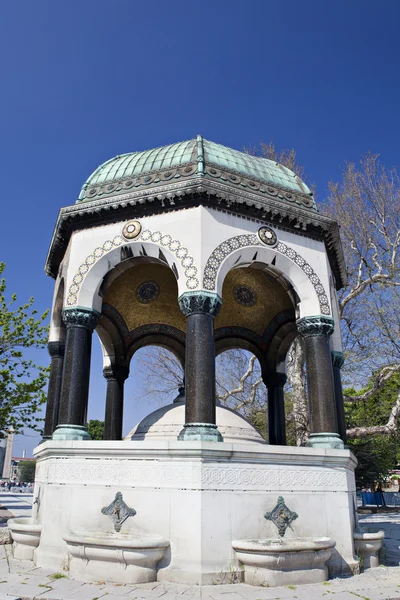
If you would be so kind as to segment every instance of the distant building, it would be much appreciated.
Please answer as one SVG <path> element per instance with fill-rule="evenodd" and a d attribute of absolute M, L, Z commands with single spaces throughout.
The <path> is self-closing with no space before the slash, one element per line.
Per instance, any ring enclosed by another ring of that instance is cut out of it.
<path fill-rule="evenodd" d="M 28 462 L 33 462 L 36 460 L 33 458 L 27 458 L 25 456 L 21 457 L 13 457 L 11 463 L 11 479 L 19 480 L 19 465 L 21 461 Z"/>
<path fill-rule="evenodd" d="M 14 437 L 14 432 L 10 431 L 5 442 L 4 456 L 2 464 L 0 461 L 1 470 L 3 479 L 8 479 L 12 478 L 12 456 Z M 1 453 L 0 456 L 1 459 Z"/>

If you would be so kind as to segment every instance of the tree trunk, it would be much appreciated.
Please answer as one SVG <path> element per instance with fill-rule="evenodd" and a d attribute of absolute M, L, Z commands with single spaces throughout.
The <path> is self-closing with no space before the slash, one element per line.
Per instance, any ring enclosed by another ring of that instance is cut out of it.
<path fill-rule="evenodd" d="M 308 404 L 306 392 L 305 374 L 304 370 L 305 364 L 305 359 L 303 343 L 299 335 L 294 341 L 291 348 L 290 353 L 287 370 L 288 380 L 292 388 L 293 415 L 295 426 L 296 440 L 297 446 L 304 446 L 309 437 L 309 419 Z"/>

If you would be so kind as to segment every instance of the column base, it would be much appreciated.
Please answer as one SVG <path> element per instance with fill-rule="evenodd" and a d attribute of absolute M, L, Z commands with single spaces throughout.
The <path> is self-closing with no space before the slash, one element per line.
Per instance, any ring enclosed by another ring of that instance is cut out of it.
<path fill-rule="evenodd" d="M 57 427 L 52 436 L 52 440 L 91 440 L 91 437 L 87 430 L 85 426 L 74 425 L 68 424 L 62 424 Z"/>
<path fill-rule="evenodd" d="M 179 434 L 177 439 L 181 441 L 202 441 L 223 442 L 223 438 L 217 427 L 218 426 L 214 424 L 202 423 L 187 423 Z"/>
<path fill-rule="evenodd" d="M 315 433 L 311 434 L 309 439 L 306 444 L 307 447 L 318 448 L 344 449 L 344 444 L 338 433 L 331 433 L 325 432 L 323 433 Z"/>

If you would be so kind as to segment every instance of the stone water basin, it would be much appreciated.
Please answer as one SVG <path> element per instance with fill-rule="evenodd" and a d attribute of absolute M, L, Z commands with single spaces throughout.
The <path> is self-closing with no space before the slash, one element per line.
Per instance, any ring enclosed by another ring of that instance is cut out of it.
<path fill-rule="evenodd" d="M 327 537 L 319 538 L 260 539 L 237 540 L 232 542 L 237 558 L 244 565 L 244 581 L 248 584 L 260 586 L 266 585 L 271 586 L 278 586 L 294 584 L 316 583 L 328 580 L 328 570 L 326 565 L 337 542 Z"/>
<path fill-rule="evenodd" d="M 118 583 L 144 583 L 156 581 L 157 577 L 157 565 L 163 557 L 166 550 L 169 546 L 169 541 L 161 538 L 154 538 L 136 537 L 126 534 L 103 533 L 99 534 L 77 533 L 71 533 L 63 538 L 66 543 L 70 557 L 69 568 L 72 577 L 88 582 L 107 581 Z"/>
<path fill-rule="evenodd" d="M 355 550 L 357 555 L 363 558 L 363 569 L 365 570 L 371 568 L 378 567 L 380 563 L 379 556 L 382 546 L 385 534 L 383 530 L 376 531 L 367 527 L 366 529 L 357 528 L 354 533 Z"/>
<path fill-rule="evenodd" d="M 35 522 L 32 518 L 26 517 L 21 517 L 19 518 L 9 519 L 7 525 L 10 531 L 13 542 L 13 554 L 15 559 L 24 560 L 34 560 L 34 550 L 39 546 L 41 531 L 41 524 Z"/>

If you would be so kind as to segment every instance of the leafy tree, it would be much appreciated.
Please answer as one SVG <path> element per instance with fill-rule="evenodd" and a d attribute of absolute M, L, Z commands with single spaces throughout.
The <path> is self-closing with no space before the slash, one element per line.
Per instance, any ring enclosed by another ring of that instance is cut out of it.
<path fill-rule="evenodd" d="M 93 440 L 103 440 L 104 436 L 104 421 L 96 420 L 90 420 L 87 425 L 87 428 L 90 435 Z"/>
<path fill-rule="evenodd" d="M 20 461 L 18 465 L 19 477 L 19 481 L 24 482 L 30 483 L 34 482 L 35 476 L 36 461 Z"/>
<path fill-rule="evenodd" d="M 39 366 L 31 359 L 27 357 L 29 349 L 44 348 L 47 343 L 48 327 L 44 324 L 48 311 L 39 316 L 37 310 L 33 308 L 34 299 L 30 298 L 25 304 L 18 306 L 15 293 L 7 302 L 6 295 L 6 280 L 1 277 L 0 282 L 0 437 L 4 438 L 11 428 L 18 434 L 25 426 L 40 432 L 39 422 L 43 419 L 37 418 L 37 413 L 40 407 L 46 400 L 46 393 L 45 389 L 49 371 L 48 367 Z M 0 263 L 0 276 L 4 273 L 5 263 Z"/>
<path fill-rule="evenodd" d="M 397 423 L 400 410 L 400 346 L 398 342 L 400 334 L 400 214 L 398 208 L 400 200 L 400 177 L 396 169 L 388 169 L 381 164 L 379 156 L 370 153 L 362 157 L 359 164 L 350 163 L 345 165 L 340 183 L 331 183 L 329 196 L 324 211 L 340 223 L 343 246 L 348 274 L 348 285 L 339 293 L 339 306 L 342 334 L 346 358 L 344 369 L 345 382 L 366 388 L 359 394 L 345 393 L 345 402 L 363 402 L 375 397 L 378 390 L 387 390 L 387 382 L 392 381 L 391 405 L 384 403 L 385 413 L 375 425 L 371 419 L 361 424 L 353 421 L 347 433 L 349 438 L 364 437 L 377 434 L 392 435 L 397 431 Z"/>
<path fill-rule="evenodd" d="M 381 428 L 385 426 L 387 420 L 387 416 L 396 400 L 400 386 L 400 375 L 396 373 L 379 389 L 374 391 L 374 378 L 372 377 L 367 391 L 372 390 L 373 394 L 358 402 L 345 404 L 346 419 L 351 431 L 367 427 L 370 432 L 376 427 L 376 434 L 367 438 L 355 436 L 347 442 L 359 461 L 356 470 L 356 479 L 359 486 L 371 485 L 376 481 L 381 480 L 388 475 L 388 471 L 394 468 L 398 461 L 398 455 L 400 447 L 400 434 L 398 430 L 392 431 L 390 435 L 381 435 Z M 364 398 L 366 390 L 362 390 L 357 392 L 353 389 L 349 389 L 345 392 L 350 396 L 356 396 Z"/>

